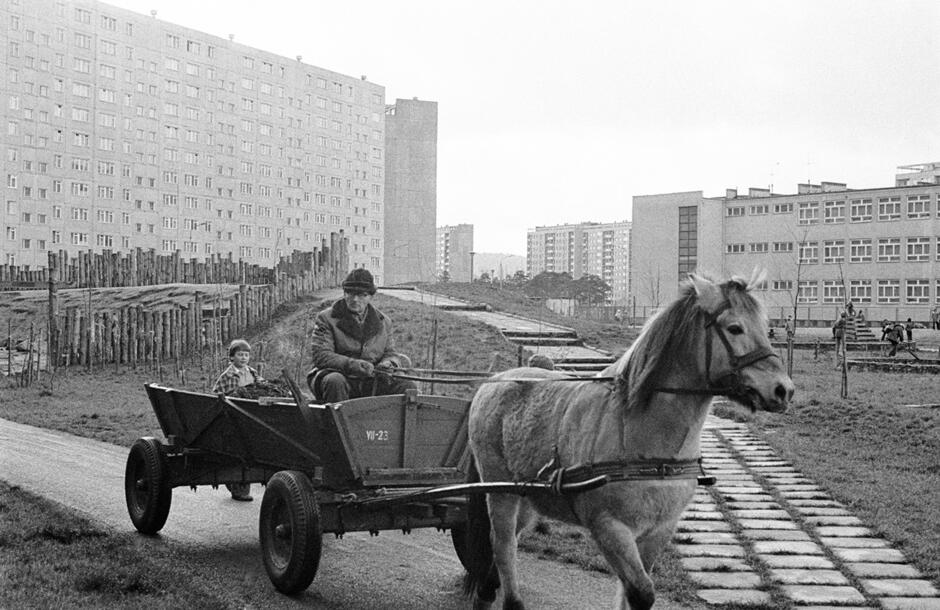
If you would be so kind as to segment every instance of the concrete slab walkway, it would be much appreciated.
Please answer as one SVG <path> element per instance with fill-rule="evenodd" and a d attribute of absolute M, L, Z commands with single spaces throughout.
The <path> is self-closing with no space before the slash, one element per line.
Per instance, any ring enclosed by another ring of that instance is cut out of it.
<path fill-rule="evenodd" d="M 730 604 L 758 607 L 786 602 L 807 610 L 837 607 L 843 610 L 875 607 L 899 610 L 940 610 L 940 591 L 907 562 L 903 554 L 862 524 L 850 511 L 749 432 L 745 425 L 710 416 L 702 437 L 704 468 L 719 480 L 714 488 L 700 488 L 679 524 L 673 541 L 692 580 L 700 585 L 697 594 L 704 602 L 717 607 Z"/>

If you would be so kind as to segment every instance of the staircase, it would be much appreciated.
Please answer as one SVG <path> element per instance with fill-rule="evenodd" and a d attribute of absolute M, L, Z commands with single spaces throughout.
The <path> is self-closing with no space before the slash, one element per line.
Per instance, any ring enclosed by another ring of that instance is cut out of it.
<path fill-rule="evenodd" d="M 867 323 L 860 324 L 857 316 L 850 316 L 846 318 L 846 325 L 845 329 L 847 342 L 879 342 L 877 338 Z"/>

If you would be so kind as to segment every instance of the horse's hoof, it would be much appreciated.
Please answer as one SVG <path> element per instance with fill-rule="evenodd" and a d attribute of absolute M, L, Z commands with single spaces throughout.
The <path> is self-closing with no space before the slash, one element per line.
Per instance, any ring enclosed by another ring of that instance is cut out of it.
<path fill-rule="evenodd" d="M 492 601 L 486 601 L 476 598 L 473 605 L 473 610 L 489 610 L 492 606 Z"/>
<path fill-rule="evenodd" d="M 512 599 L 506 599 L 504 602 L 503 610 L 524 610 L 524 605 L 520 599 L 514 598 Z"/>

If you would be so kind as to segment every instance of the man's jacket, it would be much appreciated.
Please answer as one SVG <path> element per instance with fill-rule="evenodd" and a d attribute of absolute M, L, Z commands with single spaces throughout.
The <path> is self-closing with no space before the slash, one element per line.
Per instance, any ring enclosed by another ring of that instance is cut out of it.
<path fill-rule="evenodd" d="M 345 301 L 340 299 L 333 306 L 318 313 L 315 320 L 315 329 L 312 343 L 313 361 L 315 369 L 331 369 L 350 375 L 349 364 L 355 360 L 366 360 L 375 365 L 382 364 L 390 364 L 396 367 L 402 367 L 405 357 L 394 351 L 391 338 L 392 328 L 390 319 L 370 304 L 367 308 L 364 321 L 360 324 L 355 314 L 347 308 Z"/>

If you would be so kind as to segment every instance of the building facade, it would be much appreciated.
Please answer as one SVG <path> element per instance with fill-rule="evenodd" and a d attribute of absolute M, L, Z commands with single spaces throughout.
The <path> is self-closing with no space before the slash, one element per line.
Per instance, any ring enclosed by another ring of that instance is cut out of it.
<path fill-rule="evenodd" d="M 459 224 L 455 225 L 438 227 L 436 231 L 437 243 L 437 254 L 436 259 L 437 279 L 441 281 L 445 279 L 456 282 L 470 282 L 474 276 L 479 276 L 480 271 L 476 271 L 473 267 L 473 224 Z"/>
<path fill-rule="evenodd" d="M 92 0 L 13 0 L 0 4 L 0 95 L 5 126 L 2 132 L 3 176 L 1 263 L 45 266 L 48 250 L 80 251 L 142 247 L 197 258 L 216 253 L 268 265 L 280 254 L 319 247 L 334 232 L 348 237 L 350 265 L 373 268 L 381 282 L 386 233 L 386 106 L 383 86 L 290 59 Z M 426 167 L 436 149 L 421 154 Z M 419 198 L 428 206 L 427 183 Z M 427 243 L 414 252 L 424 256 Z"/>
<path fill-rule="evenodd" d="M 385 244 L 384 249 L 385 283 L 391 285 L 409 282 L 433 282 L 436 275 L 435 261 L 436 245 L 437 102 L 398 99 L 395 104 L 386 108 Z"/>
<path fill-rule="evenodd" d="M 585 223 L 539 227 L 527 231 L 526 273 L 530 278 L 542 272 L 568 272 L 574 280 L 586 275 L 595 275 L 604 280 L 612 289 L 611 300 L 613 304 L 626 305 L 628 300 L 630 263 L 631 222 L 624 221 L 611 223 Z"/>
<path fill-rule="evenodd" d="M 928 321 L 930 308 L 940 302 L 940 181 L 927 182 L 923 176 L 907 185 L 855 190 L 837 182 L 798 185 L 797 194 L 775 194 L 766 189 L 750 189 L 746 195 L 729 188 L 723 197 L 706 197 L 699 191 L 633 197 L 634 236 L 631 255 L 631 292 L 642 305 L 656 307 L 675 297 L 679 282 L 695 269 L 720 277 L 735 275 L 749 277 L 756 268 L 767 273 L 759 292 L 773 319 L 785 318 L 796 304 L 798 318 L 822 323 L 832 320 L 849 300 L 871 320 L 887 319 Z M 898 182 L 908 175 L 906 171 L 895 178 Z"/>

